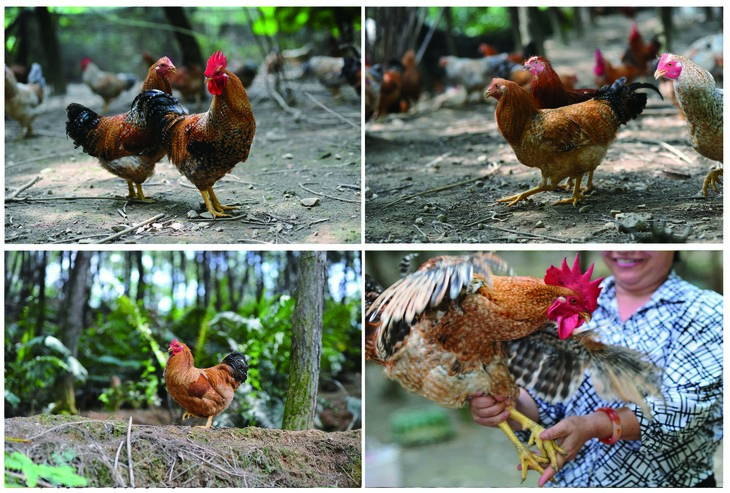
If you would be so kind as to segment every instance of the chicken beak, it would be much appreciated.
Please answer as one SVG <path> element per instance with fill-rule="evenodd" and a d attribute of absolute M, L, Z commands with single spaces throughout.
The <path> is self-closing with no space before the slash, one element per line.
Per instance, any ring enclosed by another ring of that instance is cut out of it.
<path fill-rule="evenodd" d="M 586 312 L 580 312 L 579 315 L 584 321 L 585 323 L 589 323 L 592 319 L 592 317 L 590 313 Z"/>
<path fill-rule="evenodd" d="M 657 79 L 665 75 L 667 70 L 657 69 L 654 74 L 655 79 Z"/>

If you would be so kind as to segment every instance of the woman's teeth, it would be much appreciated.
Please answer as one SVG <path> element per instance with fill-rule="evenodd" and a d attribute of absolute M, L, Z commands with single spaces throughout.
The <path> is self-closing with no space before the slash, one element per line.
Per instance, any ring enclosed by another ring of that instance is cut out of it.
<path fill-rule="evenodd" d="M 624 267 L 634 266 L 640 262 L 640 260 L 638 259 L 619 258 L 615 260 L 618 265 Z"/>

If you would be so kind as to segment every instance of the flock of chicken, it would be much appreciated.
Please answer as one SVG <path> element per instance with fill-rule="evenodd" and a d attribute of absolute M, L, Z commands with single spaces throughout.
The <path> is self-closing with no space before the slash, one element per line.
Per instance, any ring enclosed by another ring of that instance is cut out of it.
<path fill-rule="evenodd" d="M 245 87 L 251 84 L 258 70 L 248 62 L 234 71 L 228 69 L 226 56 L 220 50 L 209 57 L 205 70 L 192 64 L 177 68 L 167 56 L 156 60 L 146 52 L 142 58 L 151 65 L 139 92 L 126 113 L 106 117 L 81 104 L 72 103 L 67 106 L 66 132 L 76 146 L 97 159 L 104 169 L 127 181 L 130 200 L 150 201 L 142 190 L 142 184 L 154 174 L 156 164 L 166 155 L 175 166 L 200 192 L 208 212 L 215 218 L 228 216 L 227 211 L 236 207 L 222 205 L 213 190 L 214 184 L 240 162 L 246 162 L 255 133 L 256 123 Z M 6 115 L 19 122 L 22 131 L 20 137 L 32 135 L 32 122 L 41 113 L 46 86 L 40 65 L 35 63 L 30 70 L 27 83 L 19 83 L 10 67 L 5 66 L 5 91 Z M 359 91 L 360 68 L 358 59 L 350 57 L 311 56 L 303 67 L 303 75 L 315 77 L 337 97 L 342 85 L 351 85 Z M 81 61 L 82 81 L 103 100 L 102 114 L 106 114 L 111 102 L 138 83 L 135 74 L 105 72 L 87 57 Z M 208 111 L 192 115 L 172 95 L 175 88 L 186 101 L 196 101 L 200 106 L 200 93 L 205 85 L 212 98 Z M 267 61 L 267 70 L 274 72 L 281 70 L 282 55 L 277 52 L 278 56 Z"/>
<path fill-rule="evenodd" d="M 573 187 L 572 196 L 556 203 L 576 203 L 585 198 L 584 193 L 593 189 L 593 174 L 602 161 L 619 128 L 642 113 L 647 103 L 647 95 L 636 91 L 642 89 L 654 90 L 663 99 L 662 93 L 654 84 L 634 80 L 653 74 L 656 79 L 669 79 L 673 84 L 672 99 L 681 111 L 689 126 L 690 145 L 702 156 L 723 163 L 723 90 L 717 88 L 712 74 L 689 57 L 668 53 L 660 54 L 660 43 L 657 37 L 645 42 L 634 21 L 620 64 L 612 65 L 598 49 L 595 53 L 594 79 L 597 88 L 575 88 L 575 77 L 559 76 L 548 59 L 533 54 L 529 44 L 522 53 L 499 54 L 489 45 L 480 45 L 481 58 L 442 57 L 440 63 L 449 81 L 465 89 L 467 102 L 472 93 L 486 91 L 483 95 L 497 99 L 495 118 L 500 133 L 511 147 L 520 163 L 541 170 L 542 182 L 528 191 L 498 200 L 513 205 L 537 193 L 566 186 Z M 405 112 L 420 95 L 420 81 L 413 54 L 409 50 L 400 62 L 391 62 L 387 68 L 377 66 L 369 67 L 366 76 L 366 119 L 378 119 L 390 113 Z M 717 191 L 724 170 L 719 166 L 707 174 L 702 186 L 702 194 L 707 197 L 710 187 Z M 588 180 L 585 188 L 580 184 L 585 174 Z"/>

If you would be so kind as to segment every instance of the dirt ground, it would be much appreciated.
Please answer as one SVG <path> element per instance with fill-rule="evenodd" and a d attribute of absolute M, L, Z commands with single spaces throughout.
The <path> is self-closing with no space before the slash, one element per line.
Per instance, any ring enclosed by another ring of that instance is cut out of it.
<path fill-rule="evenodd" d="M 205 429 L 182 426 L 154 426 L 133 424 L 129 429 L 129 420 L 94 420 L 86 418 L 42 415 L 24 418 L 5 419 L 5 453 L 21 452 L 36 463 L 57 466 L 70 465 L 76 473 L 86 478 L 90 487 L 317 487 L 360 487 L 362 474 L 361 435 L 360 430 L 327 433 L 314 430 L 295 432 L 248 427 L 243 429 L 228 428 Z M 24 476 L 18 471 L 12 471 L 13 477 L 21 480 Z M 42 475 L 40 486 L 51 486 Z"/>
<path fill-rule="evenodd" d="M 248 92 L 257 122 L 256 135 L 248 161 L 238 164 L 231 173 L 217 183 L 216 192 L 222 203 L 240 205 L 233 219 L 214 220 L 196 216 L 196 212 L 207 214 L 199 192 L 164 158 L 157 166 L 156 173 L 144 186 L 145 194 L 154 199 L 154 204 L 126 201 L 127 187 L 125 181 L 105 171 L 94 159 L 75 148 L 65 134 L 65 106 L 76 101 L 99 112 L 102 101 L 83 84 L 71 84 L 66 96 L 50 96 L 34 125 L 35 136 L 18 141 L 19 125 L 10 119 L 5 121 L 5 173 L 6 201 L 5 242 L 26 244 L 111 242 L 122 243 L 325 243 L 338 244 L 361 243 L 361 150 L 360 99 L 351 87 L 342 87 L 341 97 L 336 98 L 315 79 L 291 82 L 297 103 L 286 111 L 268 95 L 263 73 L 258 75 Z M 138 88 L 125 93 L 113 102 L 109 114 L 126 112 Z M 113 239 L 109 236 L 157 217 L 150 223 Z M 206 112 L 209 102 L 205 100 L 199 109 L 194 103 L 186 103 L 191 112 Z M 39 181 L 10 200 L 14 191 L 38 177 Z M 316 199 L 317 205 L 303 205 L 305 199 Z"/>
<path fill-rule="evenodd" d="M 595 174 L 595 190 L 576 206 L 552 204 L 570 195 L 568 191 L 542 192 L 512 207 L 495 200 L 534 188 L 540 181 L 539 171 L 520 164 L 496 127 L 494 119 L 495 100 L 464 102 L 464 92 L 455 91 L 423 100 L 410 114 L 390 115 L 381 122 L 369 122 L 366 127 L 366 242 L 371 243 L 530 243 L 601 243 L 660 242 L 721 243 L 723 239 L 723 193 L 711 192 L 706 199 L 699 193 L 706 173 L 716 164 L 696 153 L 689 145 L 687 126 L 671 102 L 651 92 L 645 112 L 621 130 Z M 599 25 L 582 41 L 572 41 L 567 47 L 550 40 L 545 49 L 558 72 L 574 72 L 579 78 L 579 86 L 593 87 L 594 49 L 600 47 L 609 60 L 619 60 L 631 25 L 624 16 L 599 18 Z M 674 18 L 678 28 L 674 46 L 677 53 L 697 38 L 721 30 L 723 26 L 703 24 L 689 15 Z M 642 11 L 637 19 L 646 39 L 661 29 L 654 13 Z M 688 162 L 670 148 L 689 158 Z"/>

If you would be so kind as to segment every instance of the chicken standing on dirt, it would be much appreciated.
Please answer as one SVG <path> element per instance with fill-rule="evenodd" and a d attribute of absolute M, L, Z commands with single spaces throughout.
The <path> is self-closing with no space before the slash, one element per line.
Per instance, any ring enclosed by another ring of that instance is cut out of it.
<path fill-rule="evenodd" d="M 176 402 L 186 410 L 183 420 L 193 417 L 208 418 L 205 428 L 210 428 L 213 418 L 223 412 L 231 403 L 234 393 L 247 378 L 248 366 L 246 357 L 242 353 L 235 351 L 226 356 L 220 364 L 214 367 L 201 369 L 194 366 L 193 356 L 189 348 L 176 339 L 171 342 L 168 352 L 172 355 L 168 359 L 164 372 L 165 383 L 169 393 Z"/>
<path fill-rule="evenodd" d="M 644 395 L 657 393 L 658 370 L 633 350 L 603 344 L 587 332 L 576 331 L 597 307 L 600 279 L 590 280 L 593 266 L 581 274 L 577 256 L 571 269 L 564 260 L 561 268 L 549 267 L 543 280 L 528 276 L 512 277 L 506 263 L 494 254 L 476 254 L 469 257 L 436 257 L 423 264 L 418 270 L 380 293 L 368 283 L 365 346 L 366 359 L 384 366 L 388 377 L 399 381 L 405 388 L 445 407 L 461 408 L 476 394 L 505 395 L 509 400 L 509 416 L 531 432 L 530 444 L 535 443 L 541 455 L 529 450 L 517 437 L 505 421 L 498 426 L 516 447 L 521 464 L 523 481 L 529 468 L 542 472 L 547 463 L 557 470 L 557 453 L 565 453 L 552 441 L 543 441 L 539 435 L 545 429 L 513 408 L 521 386 L 531 386 L 543 399 L 553 402 L 564 401 L 577 389 L 588 370 L 597 388 L 602 388 L 606 397 L 645 405 Z"/>
<path fill-rule="evenodd" d="M 42 72 L 41 66 L 37 63 L 33 63 L 29 72 L 27 83 L 19 83 L 16 78 L 12 70 L 6 65 L 5 68 L 5 114 L 20 124 L 21 130 L 18 138 L 28 138 L 32 133 L 32 122 L 38 116 L 40 112 L 39 108 L 43 102 L 45 93 L 46 84 Z"/>
<path fill-rule="evenodd" d="M 523 193 L 499 199 L 511 206 L 537 193 L 556 189 L 559 183 L 566 178 L 575 178 L 573 197 L 560 200 L 556 204 L 570 203 L 574 205 L 583 198 L 581 187 L 582 176 L 596 169 L 605 157 L 609 144 L 614 140 L 620 126 L 637 117 L 646 108 L 647 94 L 634 92 L 641 88 L 651 88 L 659 93 L 656 87 L 647 83 L 633 83 L 625 86 L 625 79 L 619 79 L 612 85 L 601 88 L 592 100 L 553 109 L 540 110 L 531 95 L 514 82 L 503 79 L 495 78 L 485 93 L 486 97 L 493 97 L 498 100 L 495 116 L 498 129 L 513 150 L 519 162 L 527 166 L 540 169 L 542 176 L 542 184 Z"/>
<path fill-rule="evenodd" d="M 108 111 L 110 102 L 126 90 L 131 89 L 137 81 L 137 77 L 133 74 L 125 73 L 112 73 L 103 71 L 88 57 L 81 59 L 82 80 L 94 93 L 102 97 L 104 103 L 101 111 L 102 115 Z"/>
<path fill-rule="evenodd" d="M 247 159 L 256 128 L 256 124 L 246 91 L 238 77 L 226 68 L 227 63 L 225 55 L 219 50 L 209 58 L 205 72 L 208 91 L 214 96 L 207 112 L 189 115 L 174 97 L 159 91 L 144 91 L 133 101 L 133 108 L 137 108 L 146 116 L 148 123 L 155 131 L 162 147 L 167 153 L 169 159 L 184 176 L 199 189 L 207 209 L 214 218 L 229 216 L 224 211 L 235 207 L 221 205 L 213 190 L 213 185 L 221 178 L 232 170 L 236 164 Z"/>
<path fill-rule="evenodd" d="M 723 173 L 723 90 L 716 87 L 713 76 L 706 70 L 696 64 L 686 57 L 665 52 L 661 57 L 654 75 L 656 79 L 663 77 L 673 80 L 676 97 L 681 109 L 685 114 L 689 127 L 690 143 L 695 150 L 703 156 L 721 163 L 719 167 L 712 170 L 705 177 L 702 188 L 702 194 L 707 197 L 709 185 L 717 192 L 717 184 L 722 184 L 721 177 Z"/>
<path fill-rule="evenodd" d="M 71 103 L 67 108 L 66 134 L 73 139 L 75 147 L 82 146 L 84 152 L 91 156 L 96 157 L 103 168 L 127 181 L 130 199 L 147 200 L 142 189 L 142 184 L 154 174 L 156 163 L 162 159 L 166 152 L 159 144 L 156 134 L 149 126 L 144 116 L 133 107 L 129 112 L 115 116 L 103 117 L 81 104 Z M 143 83 L 142 90 L 156 89 L 171 95 L 172 90 L 169 78 L 177 69 L 168 57 L 162 57 L 151 66 Z"/>

